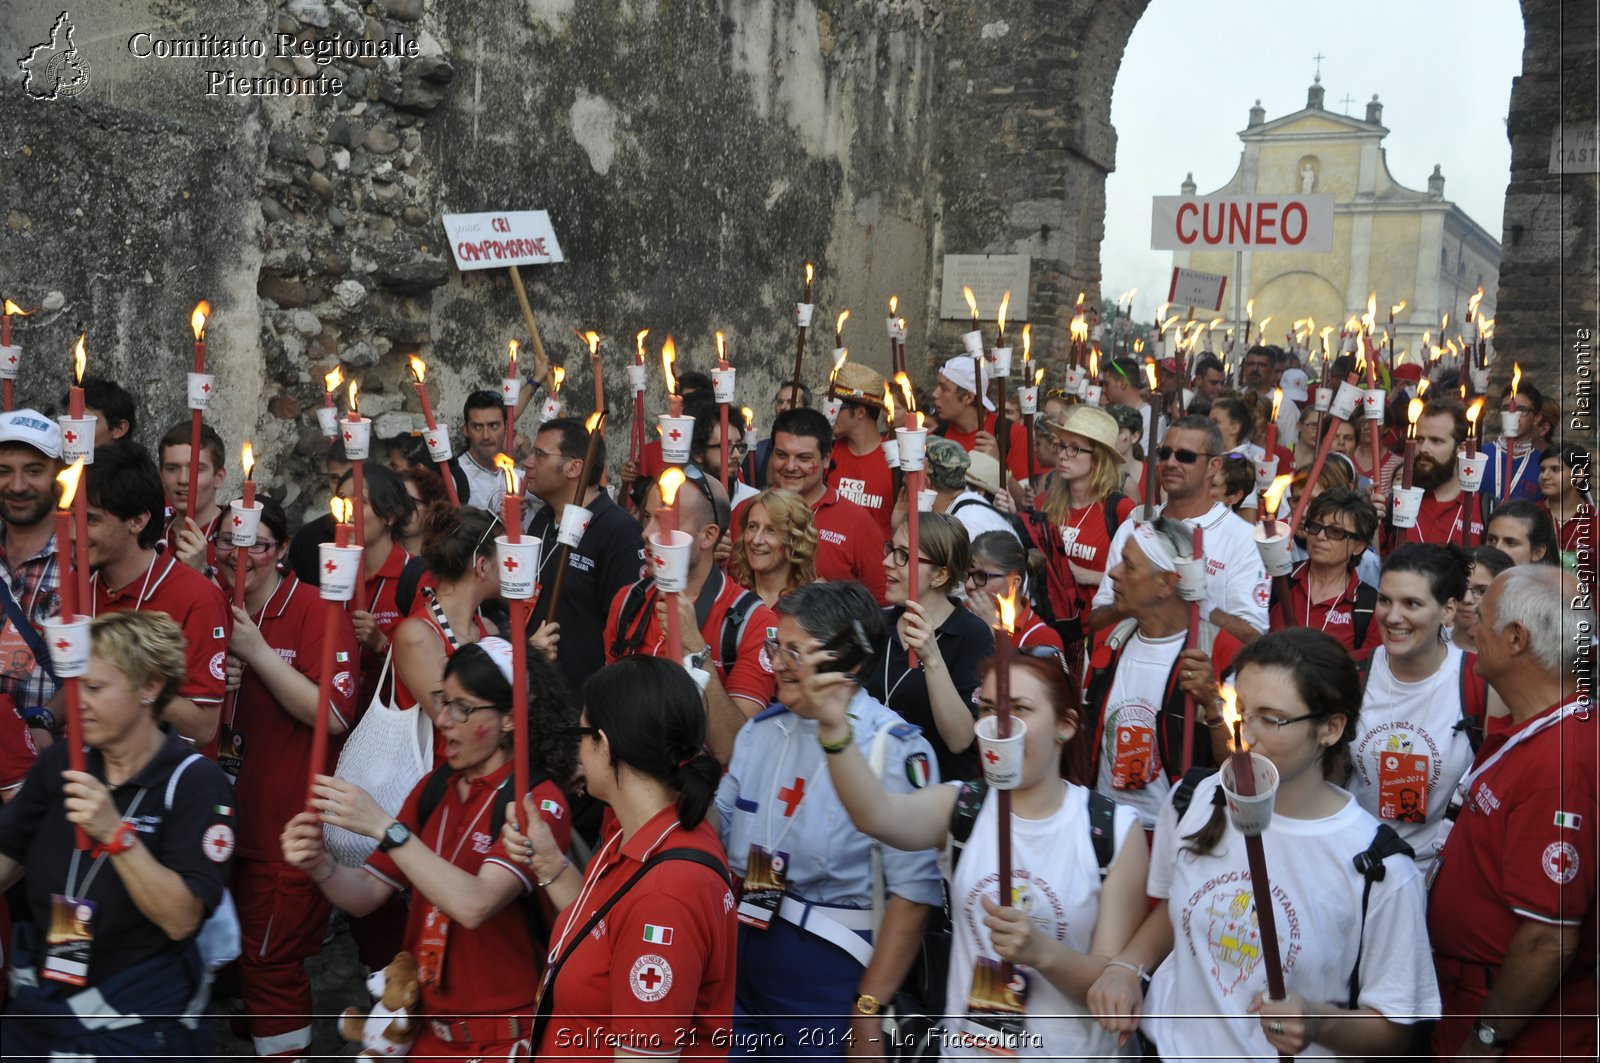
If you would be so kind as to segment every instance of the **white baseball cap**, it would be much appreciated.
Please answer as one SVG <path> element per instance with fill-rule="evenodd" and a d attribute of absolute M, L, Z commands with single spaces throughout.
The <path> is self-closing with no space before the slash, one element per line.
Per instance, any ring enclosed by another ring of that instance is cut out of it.
<path fill-rule="evenodd" d="M 1302 370 L 1296 368 L 1292 368 L 1285 371 L 1280 378 L 1280 385 L 1286 398 L 1297 403 L 1302 403 L 1308 401 L 1308 378 Z"/>
<path fill-rule="evenodd" d="M 949 358 L 938 372 L 962 390 L 977 394 L 981 391 L 974 383 L 973 357 L 963 355 Z M 988 372 L 986 363 L 982 371 L 982 390 L 983 405 L 986 410 L 993 411 L 997 409 L 987 395 Z"/>
<path fill-rule="evenodd" d="M 51 459 L 60 460 L 62 455 L 61 431 L 57 422 L 32 409 L 21 409 L 0 414 L 0 443 L 21 443 L 32 447 Z"/>

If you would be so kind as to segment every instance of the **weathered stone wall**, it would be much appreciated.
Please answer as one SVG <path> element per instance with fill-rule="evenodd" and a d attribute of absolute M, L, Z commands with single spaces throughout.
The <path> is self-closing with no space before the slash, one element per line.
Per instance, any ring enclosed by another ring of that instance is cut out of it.
<path fill-rule="evenodd" d="M 1597 118 L 1597 11 L 1590 0 L 1524 0 L 1522 6 L 1526 34 L 1522 75 L 1513 81 L 1508 129 L 1512 149 L 1511 176 L 1506 197 L 1495 345 L 1500 357 L 1494 369 L 1498 385 L 1505 384 L 1515 361 L 1542 383 L 1558 384 L 1555 395 L 1570 407 L 1577 383 L 1571 346 L 1580 327 L 1597 332 L 1600 249 L 1600 180 L 1594 175 L 1549 173 L 1552 131 L 1563 123 L 1587 123 L 1592 130 Z M 1586 444 L 1594 445 L 1592 412 Z"/>

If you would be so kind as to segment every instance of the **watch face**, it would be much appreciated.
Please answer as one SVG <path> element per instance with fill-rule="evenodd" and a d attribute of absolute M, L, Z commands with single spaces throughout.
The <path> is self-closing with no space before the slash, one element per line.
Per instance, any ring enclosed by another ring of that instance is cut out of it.
<path fill-rule="evenodd" d="M 410 836 L 409 830 L 403 823 L 395 822 L 385 831 L 384 840 L 385 848 L 391 848 L 404 843 Z"/>
<path fill-rule="evenodd" d="M 114 840 L 116 846 L 120 849 L 125 849 L 131 847 L 134 843 L 136 836 L 135 828 L 130 824 L 124 824 L 118 831 Z"/>

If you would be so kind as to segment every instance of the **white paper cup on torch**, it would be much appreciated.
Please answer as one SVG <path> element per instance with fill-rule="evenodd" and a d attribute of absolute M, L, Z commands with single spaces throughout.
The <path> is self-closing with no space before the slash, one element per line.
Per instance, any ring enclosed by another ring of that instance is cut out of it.
<path fill-rule="evenodd" d="M 577 547 L 592 518 L 592 511 L 583 507 L 569 504 L 563 508 L 557 535 L 557 543 L 573 549 Z"/>
<path fill-rule="evenodd" d="M 1459 488 L 1471 492 L 1478 492 L 1481 488 L 1486 470 L 1488 459 L 1483 450 L 1470 457 L 1465 450 L 1457 451 L 1457 476 Z"/>
<path fill-rule="evenodd" d="M 1319 387 L 1315 390 L 1314 399 L 1314 410 L 1319 413 L 1329 413 L 1334 393 L 1332 387 Z"/>
<path fill-rule="evenodd" d="M 814 304 L 808 303 L 796 303 L 796 318 L 798 327 L 809 327 L 811 323 L 814 311 Z"/>
<path fill-rule="evenodd" d="M 1521 410 L 1513 411 L 1508 410 L 1501 413 L 1501 432 L 1508 437 L 1515 437 L 1520 433 L 1521 427 L 1522 414 Z"/>
<path fill-rule="evenodd" d="M 1474 393 L 1482 394 L 1488 392 L 1490 372 L 1488 368 L 1479 368 L 1473 367 L 1468 370 Z"/>
<path fill-rule="evenodd" d="M 318 406 L 316 410 L 318 424 L 323 435 L 331 440 L 339 435 L 338 419 L 338 412 L 336 408 L 331 406 Z"/>
<path fill-rule="evenodd" d="M 999 378 L 1008 378 L 1011 372 L 1012 364 L 1012 347 L 997 347 L 992 350 L 990 357 L 990 372 L 992 376 Z"/>
<path fill-rule="evenodd" d="M 923 513 L 932 512 L 937 499 L 937 491 L 933 489 L 919 489 L 918 494 L 918 510 Z"/>
<path fill-rule="evenodd" d="M 514 406 L 519 402 L 522 385 L 522 380 L 517 377 L 507 377 L 502 379 L 502 405 L 509 406 Z"/>
<path fill-rule="evenodd" d="M 1026 728 L 1022 720 L 1013 716 L 1010 723 L 1010 734 L 1004 738 L 998 737 L 999 716 L 990 714 L 983 717 L 975 724 L 985 782 L 994 789 L 1015 790 L 1021 783 L 1023 771 L 1023 752 Z"/>
<path fill-rule="evenodd" d="M 501 594 L 506 600 L 528 600 L 535 597 L 541 559 L 542 539 L 522 534 L 518 543 L 512 543 L 507 536 L 496 536 L 497 561 Z"/>
<path fill-rule="evenodd" d="M 345 446 L 346 458 L 352 462 L 367 460 L 370 456 L 372 420 L 366 418 L 356 419 L 347 418 L 340 422 Z"/>
<path fill-rule="evenodd" d="M 649 562 L 659 590 L 666 592 L 680 592 L 686 589 L 693 538 L 686 532 L 675 530 L 670 533 L 670 540 L 664 539 L 662 533 L 653 534 L 649 540 Z"/>
<path fill-rule="evenodd" d="M 1097 384 L 1089 384 L 1084 388 L 1083 397 L 1086 404 L 1091 406 L 1098 407 L 1102 406 L 1103 394 L 1103 389 L 1101 385 Z"/>
<path fill-rule="evenodd" d="M 715 401 L 719 403 L 731 404 L 735 402 L 735 390 L 737 370 L 733 367 L 725 370 L 721 369 L 712 370 L 713 389 Z"/>
<path fill-rule="evenodd" d="M 900 338 L 897 319 L 891 317 L 885 319 L 887 335 L 890 340 L 897 340 Z"/>
<path fill-rule="evenodd" d="M 1253 772 L 1256 794 L 1248 797 L 1240 795 L 1237 790 L 1233 756 L 1226 759 L 1220 771 L 1220 780 L 1226 802 L 1228 815 L 1234 827 L 1247 837 L 1260 836 L 1271 822 L 1276 791 L 1279 784 L 1279 774 L 1274 764 L 1263 756 L 1251 752 L 1248 756 Z"/>
<path fill-rule="evenodd" d="M 424 434 L 424 438 L 430 458 L 434 463 L 442 463 L 449 460 L 453 455 L 449 429 L 446 424 L 440 423 L 433 429 L 427 430 Z"/>
<path fill-rule="evenodd" d="M 1358 409 L 1360 409 L 1364 400 L 1363 390 L 1345 381 L 1340 383 L 1338 389 L 1331 402 L 1329 411 L 1334 417 L 1347 421 L 1353 420 Z"/>
<path fill-rule="evenodd" d="M 14 345 L 9 346 L 0 346 L 0 380 L 15 380 L 19 373 L 22 354 L 22 347 Z"/>
<path fill-rule="evenodd" d="M 540 417 L 540 422 L 546 422 L 554 420 L 560 417 L 563 411 L 563 405 L 558 396 L 547 396 L 544 400 L 541 408 Z"/>
<path fill-rule="evenodd" d="M 81 459 L 86 464 L 93 463 L 97 422 L 95 418 L 75 418 L 64 416 L 58 418 L 61 433 L 63 461 L 68 464 Z"/>
<path fill-rule="evenodd" d="M 882 440 L 881 446 L 886 465 L 891 469 L 897 469 L 901 467 L 900 450 L 898 440 L 891 438 Z"/>
<path fill-rule="evenodd" d="M 1081 366 L 1070 366 L 1067 371 L 1066 376 L 1065 390 L 1069 393 L 1076 394 L 1086 381 L 1086 369 Z"/>
<path fill-rule="evenodd" d="M 1362 391 L 1362 405 L 1363 413 L 1366 419 L 1382 422 L 1384 418 L 1384 411 L 1387 394 L 1383 389 L 1372 389 Z"/>
<path fill-rule="evenodd" d="M 1293 566 L 1292 553 L 1288 534 L 1289 523 L 1281 521 L 1253 524 L 1253 533 L 1260 556 L 1267 573 L 1271 577 L 1288 576 Z"/>
<path fill-rule="evenodd" d="M 689 462 L 695 418 L 663 414 L 658 416 L 661 432 L 661 440 L 663 459 L 668 465 L 682 465 Z"/>
<path fill-rule="evenodd" d="M 1280 461 L 1279 457 L 1274 456 L 1255 463 L 1255 482 L 1257 489 L 1263 491 L 1270 487 L 1277 474 Z"/>
<path fill-rule="evenodd" d="M 1018 389 L 1019 410 L 1022 416 L 1037 415 L 1039 387 L 1035 386 L 1023 386 Z"/>
<path fill-rule="evenodd" d="M 52 666 L 58 678 L 81 677 L 87 673 L 90 653 L 90 617 L 78 615 L 69 620 L 59 616 L 45 619 L 43 626 Z"/>
<path fill-rule="evenodd" d="M 925 466 L 925 457 L 927 434 L 927 429 L 912 429 L 900 428 L 896 430 L 901 470 L 907 472 L 921 471 Z"/>
<path fill-rule="evenodd" d="M 842 400 L 830 397 L 825 400 L 823 411 L 829 425 L 832 426 L 836 424 L 836 419 L 842 408 Z"/>
<path fill-rule="evenodd" d="M 356 587 L 362 576 L 361 565 L 363 550 L 358 546 L 343 547 L 330 543 L 322 543 L 319 547 L 320 579 L 319 592 L 322 600 L 349 601 L 354 597 Z"/>
<path fill-rule="evenodd" d="M 1409 529 L 1416 526 L 1421 504 L 1426 491 L 1420 487 L 1406 488 L 1397 484 L 1393 489 L 1392 523 L 1395 528 Z"/>
<path fill-rule="evenodd" d="M 257 502 L 247 507 L 242 500 L 232 500 L 230 504 L 229 532 L 232 544 L 236 548 L 246 548 L 256 545 L 263 508 L 263 503 Z"/>
<path fill-rule="evenodd" d="M 965 353 L 969 356 L 982 358 L 984 354 L 984 344 L 981 330 L 973 330 L 962 334 L 961 338 L 964 346 Z"/>
<path fill-rule="evenodd" d="M 627 369 L 627 376 L 632 390 L 637 393 L 643 393 L 647 386 L 647 367 L 639 364 L 628 364 Z"/>
<path fill-rule="evenodd" d="M 1180 598 L 1185 601 L 1200 601 L 1204 599 L 1207 587 L 1207 578 L 1204 558 L 1188 559 L 1178 558 L 1175 563 L 1180 577 L 1179 590 Z"/>
<path fill-rule="evenodd" d="M 191 410 L 207 410 L 215 390 L 215 378 L 213 374 L 189 372 L 187 376 L 187 408 Z"/>

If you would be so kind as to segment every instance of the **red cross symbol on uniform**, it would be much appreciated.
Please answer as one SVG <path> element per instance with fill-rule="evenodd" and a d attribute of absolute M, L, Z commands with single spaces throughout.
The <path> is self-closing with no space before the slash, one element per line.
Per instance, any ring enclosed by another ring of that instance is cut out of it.
<path fill-rule="evenodd" d="M 69 431 L 65 433 L 63 437 L 67 443 L 72 444 L 76 442 L 78 438 L 77 434 L 69 430 Z"/>
<path fill-rule="evenodd" d="M 514 556 L 508 556 L 503 562 L 503 567 L 507 570 L 513 572 L 520 566 Z"/>
<path fill-rule="evenodd" d="M 668 434 L 670 439 L 676 443 L 681 439 L 682 434 L 680 430 L 675 428 Z"/>
<path fill-rule="evenodd" d="M 991 765 L 996 764 L 1000 758 L 996 752 L 992 750 L 986 750 L 983 755 L 985 760 Z"/>
<path fill-rule="evenodd" d="M 805 782 L 803 778 L 797 777 L 792 785 L 779 790 L 776 798 L 785 803 L 784 817 L 791 817 L 798 806 L 802 801 L 805 795 Z"/>
<path fill-rule="evenodd" d="M 209 844 L 220 853 L 225 855 L 230 843 L 227 837 L 223 834 L 219 832 L 216 836 L 212 838 Z"/>
<path fill-rule="evenodd" d="M 644 986 L 647 991 L 653 991 L 657 984 L 662 981 L 662 977 L 655 966 L 648 966 L 639 976 L 639 980 Z"/>

